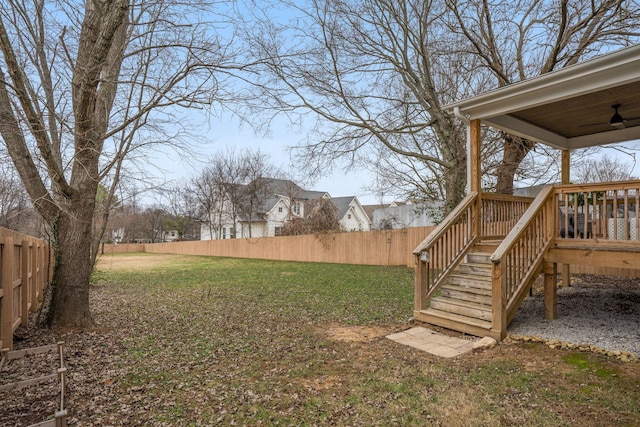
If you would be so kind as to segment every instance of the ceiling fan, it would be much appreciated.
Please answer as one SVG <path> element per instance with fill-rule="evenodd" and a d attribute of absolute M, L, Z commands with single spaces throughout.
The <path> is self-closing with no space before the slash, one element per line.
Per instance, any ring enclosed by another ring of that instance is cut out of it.
<path fill-rule="evenodd" d="M 620 104 L 615 104 L 611 106 L 614 110 L 614 113 L 609 122 L 609 124 L 617 129 L 625 129 L 625 122 L 627 122 L 640 119 L 640 117 L 633 117 L 623 118 L 621 114 L 618 112 L 618 108 L 622 105 Z"/>

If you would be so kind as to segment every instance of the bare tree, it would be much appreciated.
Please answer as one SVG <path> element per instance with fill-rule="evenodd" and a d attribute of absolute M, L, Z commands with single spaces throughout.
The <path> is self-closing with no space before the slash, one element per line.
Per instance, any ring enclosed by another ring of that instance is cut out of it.
<path fill-rule="evenodd" d="M 301 235 L 319 233 L 334 233 L 344 231 L 339 221 L 338 215 L 339 211 L 335 204 L 328 198 L 319 198 L 306 203 L 304 217 L 297 217 L 289 219 L 282 228 L 281 235 Z"/>
<path fill-rule="evenodd" d="M 177 231 L 179 240 L 196 240 L 199 235 L 199 230 L 195 230 L 198 216 L 198 211 L 197 198 L 190 189 L 190 184 L 186 182 L 179 182 L 163 189 L 160 195 L 161 203 L 167 213 L 166 217 L 164 220 L 165 228 Z"/>
<path fill-rule="evenodd" d="M 458 81 L 446 59 L 455 41 L 448 37 L 451 33 L 440 18 L 445 11 L 444 3 L 409 0 L 394 1 L 384 0 L 318 0 L 302 4 L 298 2 L 282 2 L 297 15 L 288 22 L 269 16 L 255 26 L 261 33 L 250 35 L 251 50 L 262 59 L 261 88 L 264 93 L 264 105 L 304 120 L 310 114 L 318 120 L 313 133 L 301 148 L 301 157 L 307 160 L 305 170 L 318 173 L 330 170 L 336 161 L 344 158 L 350 166 L 363 162 L 373 164 L 378 160 L 375 150 L 368 149 L 377 147 L 385 158 L 407 158 L 407 169 L 426 177 L 420 180 L 425 195 L 445 197 L 449 208 L 455 206 L 464 194 L 466 153 L 464 131 L 453 117 L 442 110 L 442 105 L 457 99 L 466 86 Z"/>
<path fill-rule="evenodd" d="M 149 239 L 153 243 L 158 243 L 163 241 L 166 229 L 165 228 L 165 218 L 167 217 L 167 213 L 158 203 L 145 208 L 142 213 L 142 219 L 139 230 L 139 236 L 145 239 Z"/>
<path fill-rule="evenodd" d="M 6 228 L 25 233 L 34 230 L 34 226 L 37 222 L 37 214 L 33 209 L 28 195 L 13 166 L 0 161 L 0 227 Z"/>
<path fill-rule="evenodd" d="M 196 177 L 192 178 L 190 185 L 195 197 L 198 209 L 198 216 L 202 222 L 208 229 L 208 234 L 212 240 L 223 238 L 222 233 L 225 218 L 225 214 L 227 205 L 225 202 L 225 185 L 229 177 L 225 176 L 222 165 L 222 161 L 215 157 L 206 162 L 207 166 Z"/>
<path fill-rule="evenodd" d="M 270 164 L 268 155 L 257 149 L 245 149 L 238 154 L 232 149 L 216 153 L 207 163 L 209 163 L 196 178 L 192 179 L 191 184 L 200 209 L 200 217 L 204 218 L 210 231 L 212 238 L 222 238 L 223 227 L 231 223 L 235 233 L 239 228 L 238 221 L 242 219 L 247 229 L 242 232 L 247 237 L 252 237 L 252 223 L 258 219 L 259 210 L 268 190 L 269 181 L 262 178 L 277 178 L 283 175 L 280 169 Z"/>
<path fill-rule="evenodd" d="M 429 2 L 414 0 L 310 0 L 304 3 L 282 0 L 275 11 L 287 8 L 289 20 L 262 10 L 249 40 L 251 51 L 260 57 L 263 106 L 286 113 L 293 122 L 314 123 L 313 132 L 298 146 L 300 157 L 306 160 L 305 170 L 323 174 L 341 160 L 349 166 L 364 165 L 379 174 L 377 190 L 404 195 L 416 199 L 446 199 L 446 211 L 454 207 L 464 194 L 466 169 L 465 134 L 458 121 L 442 110 L 442 106 L 455 100 L 559 68 L 637 40 L 638 3 L 631 0 L 587 0 L 495 2 L 476 0 Z M 483 169 L 492 175 L 486 185 L 503 192 L 510 192 L 519 165 L 532 150 L 535 144 L 507 135 L 488 135 L 493 143 L 486 147 Z M 544 172 L 549 166 L 545 163 L 534 171 Z"/>
<path fill-rule="evenodd" d="M 104 183 L 113 197 L 125 160 L 152 144 L 180 141 L 184 128 L 175 116 L 181 107 L 206 105 L 225 100 L 225 79 L 234 67 L 232 51 L 216 32 L 219 28 L 209 22 L 217 9 L 206 2 L 108 0 L 46 2 L 21 0 L 5 0 L 0 8 L 0 134 L 36 209 L 51 227 L 55 250 L 55 266 L 52 281 L 53 292 L 49 323 L 70 327 L 85 327 L 93 324 L 89 307 L 89 279 L 99 243 L 92 230 L 98 184 Z"/>
<path fill-rule="evenodd" d="M 618 158 L 609 156 L 605 154 L 602 156 L 586 158 L 572 169 L 573 180 L 577 183 L 612 182 L 635 179 L 632 175 L 633 165 Z"/>
<path fill-rule="evenodd" d="M 240 213 L 248 226 L 248 230 L 243 230 L 243 236 L 249 237 L 253 237 L 253 228 L 255 221 L 259 222 L 263 220 L 262 214 L 266 213 L 264 210 L 266 201 L 268 197 L 273 196 L 273 191 L 270 178 L 279 178 L 283 175 L 279 169 L 269 164 L 267 155 L 257 150 L 249 150 L 244 152 L 240 160 L 244 171 L 242 179 L 246 184 L 239 188 L 240 193 L 240 197 L 237 199 Z"/>
<path fill-rule="evenodd" d="M 465 53 L 470 53 L 478 59 L 484 68 L 493 75 L 493 87 L 500 87 L 571 65 L 607 51 L 637 42 L 640 35 L 640 4 L 635 0 L 563 0 L 559 1 L 537 0 L 522 0 L 507 2 L 490 2 L 486 0 L 446 0 L 453 15 L 452 30 L 464 36 L 467 41 L 460 49 Z M 502 159 L 496 170 L 496 192 L 512 194 L 514 178 L 521 163 L 535 146 L 535 142 L 503 133 Z M 475 91 L 483 91 L 487 88 L 477 87 Z"/>

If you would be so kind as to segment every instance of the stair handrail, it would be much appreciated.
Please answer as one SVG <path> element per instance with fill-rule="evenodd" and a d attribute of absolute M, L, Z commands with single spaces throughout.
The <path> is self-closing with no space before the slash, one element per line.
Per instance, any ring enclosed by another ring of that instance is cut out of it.
<path fill-rule="evenodd" d="M 440 287 L 449 274 L 454 270 L 471 248 L 477 239 L 479 234 L 478 224 L 479 218 L 479 197 L 478 192 L 470 192 L 447 216 L 416 248 L 413 252 L 416 257 L 415 296 L 415 310 L 419 311 L 426 308 L 426 303 L 429 299 Z M 454 227 L 460 225 L 464 226 L 464 234 L 456 234 Z"/>
<path fill-rule="evenodd" d="M 549 184 L 543 188 L 524 214 L 490 257 L 492 264 L 492 309 L 493 313 L 492 326 L 493 331 L 500 332 L 502 338 L 506 335 L 506 329 L 516 310 L 536 276 L 540 273 L 545 254 L 553 242 L 554 238 L 555 214 L 553 210 L 554 186 Z"/>
<path fill-rule="evenodd" d="M 442 222 L 437 225 L 432 231 L 413 251 L 414 255 L 418 255 L 422 252 L 429 249 L 443 235 L 466 211 L 477 198 L 478 194 L 477 192 L 470 192 L 445 218 Z"/>

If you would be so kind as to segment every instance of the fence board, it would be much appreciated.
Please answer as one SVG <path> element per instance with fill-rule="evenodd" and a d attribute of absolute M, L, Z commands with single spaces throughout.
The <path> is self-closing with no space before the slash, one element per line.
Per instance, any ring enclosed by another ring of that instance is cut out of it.
<path fill-rule="evenodd" d="M 414 267 L 415 261 L 413 251 L 435 227 L 416 227 L 397 230 L 389 230 L 296 236 L 288 236 L 257 238 L 244 238 L 225 240 L 178 242 L 145 244 L 105 244 L 103 254 L 139 252 L 263 259 L 289 261 L 333 263 L 367 265 L 385 265 Z M 626 269 L 617 269 L 589 266 L 572 266 L 572 274 L 596 274 L 640 278 L 640 270 Z"/>
<path fill-rule="evenodd" d="M 147 244 L 127 244 L 105 245 L 103 254 L 130 252 L 164 253 L 278 260 L 308 262 L 336 263 L 366 265 L 405 265 L 413 268 L 414 262 L 412 251 L 434 227 L 429 226 L 404 229 L 361 232 L 256 238 L 246 238 L 223 240 L 178 242 Z"/>
<path fill-rule="evenodd" d="M 0 349 L 13 349 L 13 332 L 21 325 L 28 325 L 29 314 L 37 309 L 37 302 L 41 301 L 44 288 L 48 285 L 49 255 L 48 245 L 46 241 L 9 230 L 0 227 Z"/>

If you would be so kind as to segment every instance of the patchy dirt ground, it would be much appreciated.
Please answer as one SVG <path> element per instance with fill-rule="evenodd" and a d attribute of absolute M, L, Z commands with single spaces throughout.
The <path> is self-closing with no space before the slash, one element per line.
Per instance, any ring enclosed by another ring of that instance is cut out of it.
<path fill-rule="evenodd" d="M 174 265 L 181 262 L 188 262 L 191 256 L 185 255 L 184 256 L 169 254 L 152 254 L 144 255 L 142 254 L 128 255 L 124 257 L 120 255 L 115 259 L 113 255 L 105 254 L 99 257 L 97 269 L 107 271 L 126 271 L 147 270 L 165 266 L 169 264 Z"/>
<path fill-rule="evenodd" d="M 345 342 L 364 342 L 383 337 L 391 333 L 388 327 L 376 326 L 356 326 L 334 325 L 336 324 L 323 327 L 317 330 L 318 334 L 325 334 L 330 339 Z"/>
<path fill-rule="evenodd" d="M 461 405 L 458 415 L 448 414 L 451 424 L 432 418 L 428 425 L 464 425 L 465 411 L 475 417 L 480 409 L 474 407 L 474 400 L 467 395 L 456 396 L 456 387 L 464 393 L 470 392 L 464 378 L 483 370 L 498 369 L 504 364 L 510 370 L 522 369 L 537 380 L 536 386 L 552 394 L 560 387 L 569 395 L 581 395 L 590 387 L 596 387 L 592 379 L 585 377 L 584 383 L 570 379 L 576 375 L 576 367 L 565 362 L 566 352 L 554 351 L 543 345 L 522 343 L 504 344 L 483 352 L 469 354 L 446 361 L 428 356 L 385 339 L 384 335 L 403 329 L 401 325 L 385 327 L 355 327 L 332 324 L 317 330 L 318 338 L 326 337 L 344 345 L 349 345 L 356 364 L 366 366 L 398 357 L 413 366 L 423 364 L 443 370 L 440 374 L 450 384 L 441 392 L 451 400 L 451 405 Z M 71 415 L 69 419 L 70 425 L 89 426 L 116 425 L 148 425 L 142 416 L 158 397 L 157 392 L 142 385 L 124 389 L 118 385 L 128 374 L 123 365 L 122 353 L 128 351 L 121 346 L 127 331 L 99 330 L 79 333 L 73 332 L 62 333 L 54 337 L 50 331 L 32 330 L 20 336 L 19 346 L 33 346 L 62 337 L 66 342 L 65 360 L 70 372 L 66 403 Z M 640 421 L 640 414 L 616 414 L 601 408 L 595 399 L 592 405 L 586 405 L 579 411 L 557 402 L 553 407 L 535 402 L 534 396 L 517 392 L 519 384 L 483 384 L 483 393 L 491 393 L 491 387 L 513 387 L 508 394 L 509 401 L 500 404 L 516 408 L 539 404 L 542 410 L 555 412 L 559 420 L 570 421 L 570 425 L 593 426 L 633 425 Z M 58 384 L 51 381 L 41 386 L 29 389 L 25 392 L 4 392 L 0 401 L 2 411 L 0 426 L 26 426 L 40 421 L 55 413 L 59 404 Z M 295 382 L 311 396 L 330 395 L 347 399 L 353 386 L 353 375 L 369 375 L 365 372 L 345 370 L 321 372 L 309 378 L 301 378 Z M 582 359 L 589 367 L 636 383 L 636 396 L 640 396 L 640 363 L 625 363 L 591 354 Z M 0 374 L 3 382 L 8 381 L 10 372 L 12 382 L 35 375 L 34 366 L 56 366 L 56 356 L 42 355 L 30 360 L 30 364 L 20 363 L 3 368 Z M 503 419 L 502 425 L 522 425 L 523 418 L 513 420 Z M 219 425 L 231 425 L 230 419 L 224 418 Z M 181 422 L 166 422 L 161 425 L 181 425 Z"/>
<path fill-rule="evenodd" d="M 391 341 L 384 336 L 410 327 L 405 324 L 354 326 L 337 322 L 315 323 L 304 317 L 289 318 L 287 311 L 256 314 L 256 307 L 221 293 L 211 298 L 211 310 L 192 310 L 194 300 L 202 294 L 150 294 L 148 290 L 137 293 L 113 286 L 92 286 L 92 308 L 101 327 L 90 331 L 51 331 L 33 327 L 17 331 L 16 348 L 24 348 L 65 341 L 65 361 L 69 374 L 64 406 L 70 410 L 69 425 L 87 426 L 124 425 L 271 425 L 278 419 L 281 424 L 346 425 L 568 425 L 595 426 L 640 425 L 640 362 L 624 363 L 615 358 L 589 352 L 552 349 L 542 344 L 525 342 L 503 343 L 492 349 L 444 360 Z M 59 406 L 58 382 L 52 380 L 40 386 L 0 394 L 0 426 L 26 426 L 50 417 Z M 52 372 L 57 363 L 56 356 L 48 354 L 10 363 L 0 368 L 0 385 Z M 113 263 L 106 257 L 101 260 L 101 269 L 132 269 L 176 262 L 176 257 L 124 257 Z"/>

